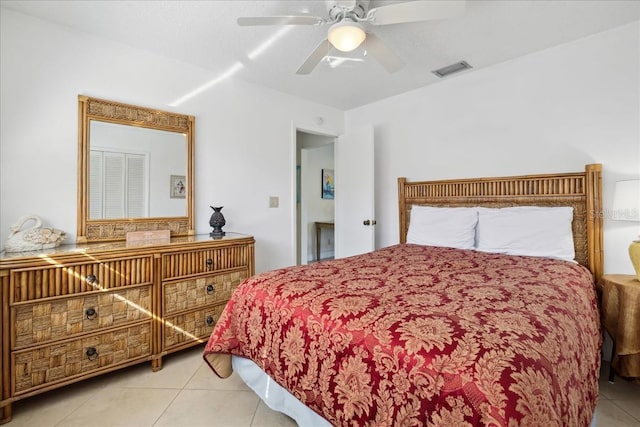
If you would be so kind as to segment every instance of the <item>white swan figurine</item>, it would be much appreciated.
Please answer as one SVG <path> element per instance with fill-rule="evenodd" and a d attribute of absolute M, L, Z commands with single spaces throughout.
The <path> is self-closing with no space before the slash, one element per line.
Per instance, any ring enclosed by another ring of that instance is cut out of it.
<path fill-rule="evenodd" d="M 42 227 L 42 221 L 37 215 L 26 215 L 19 219 L 17 223 L 10 228 L 10 233 L 5 243 L 5 252 L 20 252 L 54 248 L 60 245 L 65 238 L 66 234 L 65 232 L 54 228 Z M 29 221 L 35 221 L 35 225 L 24 230 L 21 230 L 24 224 Z"/>

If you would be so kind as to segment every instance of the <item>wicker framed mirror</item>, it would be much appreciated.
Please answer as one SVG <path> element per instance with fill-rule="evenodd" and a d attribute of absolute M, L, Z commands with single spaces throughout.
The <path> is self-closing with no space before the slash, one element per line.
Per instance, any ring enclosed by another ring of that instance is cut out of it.
<path fill-rule="evenodd" d="M 195 118 L 190 116 L 78 95 L 78 180 L 77 243 L 125 240 L 128 232 L 143 231 L 170 230 L 171 236 L 194 235 L 193 218 L 194 207 L 193 188 L 193 154 Z"/>

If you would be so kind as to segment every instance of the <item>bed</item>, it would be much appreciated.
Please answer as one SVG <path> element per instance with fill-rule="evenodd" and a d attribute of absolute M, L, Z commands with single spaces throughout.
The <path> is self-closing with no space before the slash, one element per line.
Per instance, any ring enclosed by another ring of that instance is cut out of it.
<path fill-rule="evenodd" d="M 437 426 L 588 426 L 592 421 L 598 395 L 598 377 L 602 339 L 594 281 L 602 275 L 601 165 L 586 165 L 585 172 L 458 180 L 412 182 L 398 178 L 400 243 L 366 254 L 309 265 L 278 269 L 251 277 L 238 287 L 218 320 L 204 351 L 204 359 L 219 377 L 228 377 L 234 370 L 274 409 L 287 413 L 301 425 L 370 426 L 432 425 Z M 507 240 L 524 230 L 533 248 L 520 248 L 523 238 Z M 535 220 L 529 223 L 508 222 L 523 217 Z M 546 226 L 563 237 L 548 236 Z M 507 239 L 506 248 L 498 244 Z"/>

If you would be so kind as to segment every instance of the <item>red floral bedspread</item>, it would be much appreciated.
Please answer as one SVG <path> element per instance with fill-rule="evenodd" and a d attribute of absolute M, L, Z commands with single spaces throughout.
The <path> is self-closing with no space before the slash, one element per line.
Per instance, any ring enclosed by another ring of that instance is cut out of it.
<path fill-rule="evenodd" d="M 578 264 L 540 258 L 518 257 L 413 245 L 396 245 L 368 254 L 311 265 L 281 269 L 254 276 L 239 286 L 224 310 L 205 348 L 205 360 L 215 353 L 229 353 L 250 358 L 291 393 L 336 426 L 476 426 L 589 426 L 597 400 L 601 337 L 595 290 L 590 272 Z"/>

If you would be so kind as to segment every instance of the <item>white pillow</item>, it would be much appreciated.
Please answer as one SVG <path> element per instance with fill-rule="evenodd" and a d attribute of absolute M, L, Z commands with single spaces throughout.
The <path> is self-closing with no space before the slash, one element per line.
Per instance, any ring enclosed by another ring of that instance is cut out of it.
<path fill-rule="evenodd" d="M 478 208 L 478 223 L 476 232 L 477 250 L 481 251 L 507 254 L 555 258 L 573 261 L 575 257 L 575 253 L 572 230 L 573 207 L 542 207 L 526 206 L 495 209 L 489 208 Z"/>
<path fill-rule="evenodd" d="M 449 247 L 463 249 L 473 249 L 475 241 L 475 227 L 478 221 L 477 210 L 473 208 L 442 208 L 413 205 L 411 209 L 410 223 L 407 235 L 407 243 L 434 246 Z"/>

